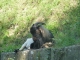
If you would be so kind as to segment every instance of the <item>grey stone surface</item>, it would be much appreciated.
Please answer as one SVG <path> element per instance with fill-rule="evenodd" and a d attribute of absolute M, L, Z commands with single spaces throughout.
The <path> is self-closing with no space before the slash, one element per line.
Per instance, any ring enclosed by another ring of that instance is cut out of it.
<path fill-rule="evenodd" d="M 80 45 L 76 45 L 78 46 L 74 45 L 72 46 L 66 47 L 57 49 L 51 48 L 47 48 L 46 50 L 46 48 L 34 50 L 30 50 L 20 51 L 18 53 L 10 52 L 5 53 L 1 53 L 1 60 L 80 60 Z"/>

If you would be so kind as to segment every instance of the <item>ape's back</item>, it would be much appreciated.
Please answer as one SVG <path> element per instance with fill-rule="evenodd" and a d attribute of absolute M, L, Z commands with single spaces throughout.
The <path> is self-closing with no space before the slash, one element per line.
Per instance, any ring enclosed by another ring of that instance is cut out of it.
<path fill-rule="evenodd" d="M 50 38 L 54 38 L 53 34 L 47 29 L 42 25 L 43 26 L 39 26 L 41 27 L 39 28 L 43 37 L 45 43 L 46 42 L 50 42 Z"/>

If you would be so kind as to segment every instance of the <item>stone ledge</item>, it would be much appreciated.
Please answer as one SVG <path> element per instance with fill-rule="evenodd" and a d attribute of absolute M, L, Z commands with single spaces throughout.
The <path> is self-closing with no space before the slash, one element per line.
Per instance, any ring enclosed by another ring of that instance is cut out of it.
<path fill-rule="evenodd" d="M 20 51 L 17 53 L 12 52 L 8 52 L 4 53 L 6 52 L 1 53 L 1 60 L 80 60 L 80 45 L 74 45 L 72 46 L 61 48 L 56 49 L 52 48 L 46 48 L 48 49 L 44 48 L 42 49 L 30 50 Z"/>

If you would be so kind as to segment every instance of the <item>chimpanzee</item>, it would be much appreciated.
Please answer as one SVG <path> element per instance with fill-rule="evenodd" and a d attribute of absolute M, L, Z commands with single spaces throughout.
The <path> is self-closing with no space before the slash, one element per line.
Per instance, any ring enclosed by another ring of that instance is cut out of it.
<path fill-rule="evenodd" d="M 44 25 L 46 24 L 41 22 L 36 22 L 38 23 L 33 24 L 30 29 L 30 34 L 31 32 L 32 36 L 38 38 L 36 40 L 34 39 L 32 39 L 36 41 L 33 41 L 35 42 L 30 45 L 35 47 L 32 48 L 31 46 L 32 50 L 34 48 L 41 48 L 42 45 L 47 42 L 52 42 L 52 38 L 54 38 L 53 34 L 50 32 L 52 31 L 50 31 L 43 26 Z M 36 46 L 40 45 L 39 46 L 39 47 Z"/>

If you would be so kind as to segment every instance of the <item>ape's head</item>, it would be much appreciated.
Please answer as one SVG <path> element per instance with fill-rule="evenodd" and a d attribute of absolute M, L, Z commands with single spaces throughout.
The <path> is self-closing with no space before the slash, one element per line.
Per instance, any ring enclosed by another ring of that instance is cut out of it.
<path fill-rule="evenodd" d="M 39 36 L 40 33 L 39 28 L 40 26 L 45 24 L 46 23 L 38 22 L 34 24 L 33 24 L 30 29 L 30 33 L 34 36 L 36 36 L 37 33 Z"/>
<path fill-rule="evenodd" d="M 42 25 L 44 25 L 46 24 L 42 22 L 38 22 L 34 24 L 34 27 L 38 28 Z"/>

